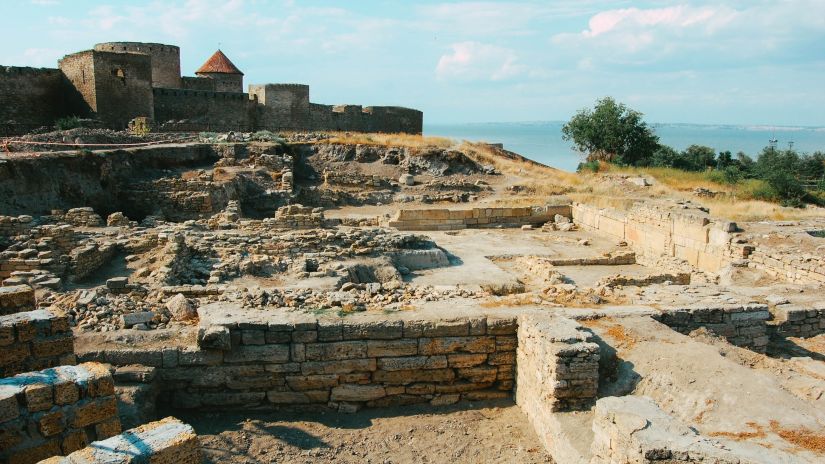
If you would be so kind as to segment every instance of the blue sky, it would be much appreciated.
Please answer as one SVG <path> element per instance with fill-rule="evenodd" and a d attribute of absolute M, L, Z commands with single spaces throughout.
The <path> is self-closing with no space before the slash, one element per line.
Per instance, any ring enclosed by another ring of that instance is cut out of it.
<path fill-rule="evenodd" d="M 16 39 L 0 41 L 0 64 L 55 67 L 57 58 L 104 41 L 140 41 L 170 43 L 181 46 L 183 74 L 190 75 L 219 46 L 246 75 L 244 83 L 291 82 L 311 84 L 311 101 L 330 104 L 344 103 L 409 106 L 423 110 L 428 123 L 563 120 L 607 94 L 644 113 L 650 122 L 670 122 L 825 126 L 825 0 L 610 1 L 576 0 L 507 2 L 367 1 L 166 0 L 157 2 L 60 0 L 1 1 L 4 36 Z"/>

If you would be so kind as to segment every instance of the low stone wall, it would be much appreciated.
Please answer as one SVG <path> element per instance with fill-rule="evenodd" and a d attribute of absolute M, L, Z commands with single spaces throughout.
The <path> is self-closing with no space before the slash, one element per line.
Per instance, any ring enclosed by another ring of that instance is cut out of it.
<path fill-rule="evenodd" d="M 85 448 L 74 452 L 65 457 L 53 457 L 41 462 L 41 464 L 108 464 L 113 463 L 124 464 L 137 463 L 168 464 L 198 464 L 202 462 L 199 440 L 192 427 L 173 417 L 167 418 L 140 426 L 102 441 L 96 442 Z"/>
<path fill-rule="evenodd" d="M 33 217 L 28 215 L 14 216 L 6 216 L 0 215 L 0 237 L 8 237 L 17 235 L 26 231 L 33 225 Z"/>
<path fill-rule="evenodd" d="M 73 338 L 67 318 L 63 316 L 57 316 L 45 309 L 0 316 L 0 377 L 6 376 L 62 365 L 70 365 L 76 363 L 73 346 Z"/>
<path fill-rule="evenodd" d="M 14 285 L 16 286 L 0 287 L 0 315 L 5 315 L 34 310 L 36 306 L 34 290 L 29 285 Z"/>
<path fill-rule="evenodd" d="M 775 338 L 796 337 L 806 338 L 825 333 L 825 303 L 820 303 L 812 307 L 806 308 L 801 306 L 789 304 L 776 305 L 771 312 L 773 316 L 772 320 L 768 322 L 767 328 L 770 335 Z"/>
<path fill-rule="evenodd" d="M 52 456 L 69 454 L 88 445 L 93 440 L 104 439 L 120 433 L 121 429 L 117 413 L 117 403 L 114 393 L 114 383 L 107 367 L 95 362 L 76 366 L 65 366 L 22 374 L 0 380 L 0 462 L 19 463 L 35 463 Z"/>
<path fill-rule="evenodd" d="M 563 411 L 588 409 L 596 399 L 598 384 L 599 346 L 593 341 L 593 334 L 570 319 L 545 315 L 524 315 L 519 318 L 518 339 L 516 401 L 528 418 L 546 449 L 551 451 L 560 449 L 561 445 L 554 443 L 554 439 L 561 431 L 556 412 Z M 560 462 L 568 462 L 560 459 L 562 455 L 553 455 Z"/>
<path fill-rule="evenodd" d="M 243 409 L 305 404 L 324 404 L 349 412 L 362 406 L 375 407 L 428 402 L 434 405 L 451 404 L 463 399 L 472 400 L 507 397 L 513 388 L 516 352 L 516 318 L 477 317 L 447 320 L 376 320 L 354 316 L 341 319 L 317 319 L 310 316 L 292 315 L 281 310 L 237 311 L 218 304 L 200 307 L 199 348 L 166 348 L 91 352 L 80 355 L 83 360 L 98 360 L 117 365 L 137 363 L 156 367 L 160 387 L 168 392 L 172 406 L 182 408 L 224 408 Z"/>
<path fill-rule="evenodd" d="M 760 269 L 771 275 L 782 277 L 793 283 L 822 285 L 825 281 L 825 256 L 806 256 L 799 253 L 795 254 L 791 253 L 785 254 L 778 250 L 770 250 L 757 248 L 750 256 L 748 265 L 752 268 Z"/>
<path fill-rule="evenodd" d="M 728 340 L 731 344 L 751 349 L 758 352 L 764 352 L 770 339 L 768 335 L 766 322 L 771 316 L 766 305 L 752 304 L 748 305 L 723 305 L 715 307 L 710 307 L 703 305 L 684 307 L 670 307 L 662 309 L 662 313 L 652 316 L 657 320 L 679 332 L 685 334 L 702 327 Z"/>
<path fill-rule="evenodd" d="M 80 281 L 89 276 L 106 264 L 114 257 L 117 248 L 114 243 L 104 243 L 102 244 L 92 244 L 74 249 L 70 254 L 72 262 L 72 279 L 76 281 Z"/>
<path fill-rule="evenodd" d="M 455 230 L 469 228 L 509 227 L 518 227 L 522 225 L 540 225 L 553 219 L 556 214 L 571 217 L 571 210 L 569 205 L 558 205 L 556 206 L 518 207 L 506 208 L 476 208 L 465 210 L 433 209 L 399 210 L 388 223 L 389 226 L 401 230 Z"/>
<path fill-rule="evenodd" d="M 646 203 L 638 203 L 626 212 L 608 208 L 604 209 L 575 202 L 572 206 L 572 214 L 574 222 L 584 229 L 598 232 L 625 241 L 642 254 L 653 256 L 671 256 L 686 260 L 691 265 L 701 270 L 715 273 L 735 259 L 748 257 L 752 248 L 745 244 L 734 243 L 732 232 L 737 230 L 736 223 L 713 221 L 706 213 L 696 209 L 678 210 L 669 206 Z"/>

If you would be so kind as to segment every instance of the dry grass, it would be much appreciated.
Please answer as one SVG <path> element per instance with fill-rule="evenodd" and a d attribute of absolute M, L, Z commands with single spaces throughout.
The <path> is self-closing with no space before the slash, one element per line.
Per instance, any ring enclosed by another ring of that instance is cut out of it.
<path fill-rule="evenodd" d="M 431 137 L 420 135 L 396 133 L 397 134 L 380 133 L 332 132 L 332 138 L 324 140 L 318 143 L 352 144 L 356 144 L 382 146 L 393 146 L 424 149 L 427 148 L 451 148 L 457 146 L 457 142 L 451 139 L 443 137 Z"/>
<path fill-rule="evenodd" d="M 753 422 L 747 422 L 746 424 L 751 431 L 733 432 L 722 431 L 709 433 L 708 435 L 712 437 L 720 437 L 729 439 L 739 441 L 757 438 L 764 438 L 766 434 L 763 426 Z"/>

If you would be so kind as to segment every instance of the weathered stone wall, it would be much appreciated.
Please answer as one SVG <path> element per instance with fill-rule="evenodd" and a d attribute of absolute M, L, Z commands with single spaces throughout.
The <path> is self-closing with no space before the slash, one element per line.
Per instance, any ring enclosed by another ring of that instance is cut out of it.
<path fill-rule="evenodd" d="M 359 105 L 326 105 L 310 103 L 309 113 L 310 128 L 317 130 L 328 130 L 395 133 L 401 132 L 419 134 L 423 131 L 423 113 L 417 110 L 401 107 L 372 106 L 363 108 Z"/>
<path fill-rule="evenodd" d="M 748 267 L 762 270 L 771 275 L 782 277 L 790 282 L 802 284 L 814 284 L 821 285 L 825 284 L 825 256 L 812 256 L 799 253 L 783 253 L 779 250 L 757 247 L 749 256 Z"/>
<path fill-rule="evenodd" d="M 88 445 L 93 440 L 104 439 L 120 433 L 121 429 L 117 413 L 117 403 L 114 393 L 114 383 L 107 367 L 96 363 L 89 363 L 76 366 L 63 366 L 36 372 L 29 372 L 0 380 L 0 461 L 20 464 L 35 463 L 53 456 L 69 454 Z"/>
<path fill-rule="evenodd" d="M 76 362 L 74 354 L 73 337 L 66 316 L 58 316 L 46 310 L 33 310 L 4 316 L 0 316 L 0 377 L 7 376 L 62 365 L 70 365 Z"/>
<path fill-rule="evenodd" d="M 798 305 L 786 304 L 777 305 L 771 311 L 773 318 L 768 323 L 767 329 L 769 334 L 774 338 L 797 337 L 806 338 L 825 333 L 825 303 L 819 303 L 811 307 L 803 307 Z"/>
<path fill-rule="evenodd" d="M 679 210 L 662 206 L 646 204 L 636 204 L 627 212 L 610 209 L 602 209 L 576 202 L 572 206 L 573 221 L 584 229 L 596 231 L 626 242 L 644 256 L 672 256 L 686 260 L 691 265 L 704 271 L 716 273 L 735 259 L 747 257 L 750 250 L 746 245 L 733 243 L 731 232 L 736 232 L 736 224 L 729 222 L 715 222 L 706 214 L 697 210 Z"/>
<path fill-rule="evenodd" d="M 14 67 L 0 67 L 0 134 L 12 134 L 24 132 L 40 126 L 52 126 L 55 120 L 67 114 L 62 73 L 58 69 L 44 68 Z"/>
<path fill-rule="evenodd" d="M 117 249 L 114 243 L 107 242 L 100 244 L 94 243 L 74 249 L 70 254 L 71 260 L 71 276 L 74 281 L 81 281 L 92 274 L 106 264 L 112 260 Z"/>
<path fill-rule="evenodd" d="M 215 92 L 216 91 L 215 84 L 215 80 L 200 77 L 182 76 L 180 89 Z"/>
<path fill-rule="evenodd" d="M 758 352 L 764 352 L 769 342 L 767 331 L 766 321 L 771 317 L 767 305 L 752 304 L 748 305 L 722 305 L 714 307 L 703 305 L 663 308 L 661 314 L 653 316 L 655 319 L 683 334 L 687 334 L 696 329 L 702 327 L 726 339 L 734 345 L 748 348 Z"/>
<path fill-rule="evenodd" d="M 556 462 L 575 462 L 568 458 L 579 453 L 566 449 L 567 444 L 555 440 L 566 433 L 557 412 L 588 409 L 596 399 L 598 383 L 599 347 L 593 340 L 593 334 L 570 319 L 545 315 L 524 315 L 519 318 L 516 386 L 515 396 L 516 402 L 528 418 L 546 449 L 552 453 Z"/>
<path fill-rule="evenodd" d="M 255 408 L 307 404 L 325 404 L 347 411 L 363 406 L 373 407 L 429 402 L 434 405 L 450 404 L 462 399 L 475 400 L 510 396 L 513 385 L 516 343 L 516 319 L 481 317 L 449 320 L 402 320 L 382 321 L 349 319 L 316 319 L 310 316 L 295 317 L 277 310 L 261 310 L 225 319 L 220 305 L 199 309 L 201 324 L 199 338 L 200 348 L 106 351 L 82 354 L 83 359 L 98 359 L 118 365 L 138 363 L 157 367 L 160 387 L 168 391 L 172 406 L 184 408 Z"/>
<path fill-rule="evenodd" d="M 119 210 L 132 219 L 143 217 L 131 209 L 134 199 L 127 187 L 136 179 L 161 169 L 199 165 L 216 161 L 218 156 L 207 144 L 177 147 L 152 147 L 105 151 L 90 153 L 63 153 L 37 157 L 16 157 L 8 160 L 0 170 L 0 210 L 7 214 L 49 214 L 52 209 L 66 209 L 91 206 L 98 214 L 106 215 Z"/>
<path fill-rule="evenodd" d="M 5 315 L 34 310 L 36 305 L 34 290 L 29 285 L 17 285 L 13 286 L 0 287 L 0 315 Z"/>
<path fill-rule="evenodd" d="M 478 228 L 504 226 L 516 227 L 527 224 L 539 225 L 552 220 L 556 214 L 570 217 L 570 205 L 560 205 L 556 206 L 523 207 L 501 208 L 476 208 L 465 210 L 431 209 L 399 210 L 387 225 L 401 230 L 452 230 L 470 228 Z"/>
<path fill-rule="evenodd" d="M 0 215 L 0 237 L 13 237 L 28 230 L 33 225 L 32 222 L 33 218 L 27 215 L 17 216 L 4 216 Z"/>
<path fill-rule="evenodd" d="M 157 88 L 153 90 L 155 119 L 160 124 L 171 121 L 176 122 L 184 121 L 200 125 L 203 130 L 222 131 L 249 131 L 255 128 L 255 115 L 256 103 L 254 99 L 250 100 L 249 94 L 243 93 L 194 90 Z"/>
<path fill-rule="evenodd" d="M 180 53 L 180 49 L 176 46 L 157 43 L 123 42 L 107 42 L 94 45 L 94 50 L 99 51 L 106 51 L 116 53 L 134 53 L 146 55 L 150 56 L 152 87 L 176 88 L 181 88 Z"/>
<path fill-rule="evenodd" d="M 198 464 L 202 463 L 199 440 L 192 427 L 173 417 L 167 418 L 140 426 L 110 438 L 92 444 L 65 457 L 54 457 L 44 461 L 40 464 L 108 464 L 112 463 L 127 464 L 140 464 L 144 463 L 161 464 Z"/>
<path fill-rule="evenodd" d="M 310 122 L 309 86 L 301 84 L 263 84 L 249 86 L 250 95 L 256 96 L 259 104 L 257 124 L 259 128 L 272 130 L 309 128 Z"/>

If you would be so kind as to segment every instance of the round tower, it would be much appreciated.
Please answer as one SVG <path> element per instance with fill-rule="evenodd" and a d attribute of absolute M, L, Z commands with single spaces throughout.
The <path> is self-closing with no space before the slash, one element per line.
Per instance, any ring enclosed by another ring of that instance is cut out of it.
<path fill-rule="evenodd" d="M 107 42 L 96 44 L 93 50 L 117 53 L 135 53 L 149 55 L 151 59 L 152 77 L 152 86 L 164 88 L 181 88 L 180 50 L 177 46 L 155 43 L 125 42 Z"/>

